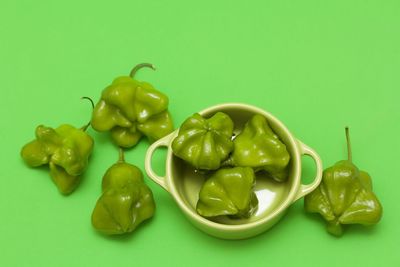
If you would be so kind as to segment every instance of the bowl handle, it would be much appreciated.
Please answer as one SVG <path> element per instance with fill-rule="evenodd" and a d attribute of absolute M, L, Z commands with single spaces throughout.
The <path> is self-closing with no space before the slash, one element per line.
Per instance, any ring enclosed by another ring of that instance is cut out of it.
<path fill-rule="evenodd" d="M 151 144 L 146 153 L 145 160 L 145 169 L 148 176 L 155 182 L 162 187 L 167 191 L 168 191 L 165 181 L 166 177 L 162 177 L 157 175 L 153 170 L 151 165 L 152 159 L 152 157 L 156 149 L 163 146 L 168 147 L 170 143 L 174 136 L 174 132 L 156 141 L 152 144 Z"/>
<path fill-rule="evenodd" d="M 312 183 L 306 185 L 302 184 L 301 185 L 299 190 L 294 198 L 293 202 L 299 199 L 312 192 L 320 183 L 321 182 L 323 169 L 321 160 L 318 154 L 312 149 L 298 140 L 299 147 L 302 155 L 307 155 L 311 157 L 314 161 L 316 165 L 316 175 Z"/>

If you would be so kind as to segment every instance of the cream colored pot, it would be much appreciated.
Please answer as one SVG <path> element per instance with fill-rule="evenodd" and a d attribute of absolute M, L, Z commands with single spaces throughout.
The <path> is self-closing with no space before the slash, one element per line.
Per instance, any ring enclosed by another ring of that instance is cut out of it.
<path fill-rule="evenodd" d="M 209 117 L 219 111 L 228 114 L 234 122 L 235 126 L 234 134 L 238 134 L 248 120 L 255 114 L 260 114 L 266 117 L 271 127 L 285 144 L 291 156 L 289 177 L 286 182 L 280 183 L 264 177 L 257 175 L 255 190 L 259 203 L 258 212 L 248 219 L 233 219 L 223 216 L 212 221 L 197 214 L 195 209 L 200 189 L 205 179 L 204 175 L 198 172 L 173 155 L 171 144 L 173 139 L 177 136 L 179 129 L 152 144 L 147 151 L 145 161 L 145 169 L 150 178 L 169 192 L 179 207 L 190 221 L 201 230 L 213 236 L 226 239 L 241 239 L 251 237 L 261 233 L 272 227 L 280 219 L 291 204 L 314 190 L 320 183 L 322 176 L 322 164 L 318 154 L 293 136 L 283 123 L 268 112 L 253 106 L 237 103 L 227 103 L 214 106 L 199 112 L 203 117 Z M 314 159 L 316 166 L 316 176 L 312 183 L 307 185 L 301 184 L 301 155 L 308 155 Z M 158 176 L 151 167 L 151 161 L 154 151 L 160 147 L 167 147 L 166 170 L 165 178 Z"/>

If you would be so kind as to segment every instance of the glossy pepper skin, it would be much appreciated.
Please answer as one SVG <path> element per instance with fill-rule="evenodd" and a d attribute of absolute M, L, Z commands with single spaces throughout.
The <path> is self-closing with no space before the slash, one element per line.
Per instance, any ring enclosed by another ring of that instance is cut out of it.
<path fill-rule="evenodd" d="M 255 177 L 253 169 L 248 167 L 235 167 L 233 168 L 226 168 L 220 169 L 211 176 L 203 185 L 199 194 L 199 198 L 196 209 L 199 214 L 205 217 L 211 217 L 223 215 L 231 215 L 237 217 L 249 217 L 257 211 L 258 201 L 253 189 L 255 182 Z"/>
<path fill-rule="evenodd" d="M 234 145 L 233 153 L 230 157 L 224 164 L 235 166 L 251 167 L 255 169 L 255 171 L 264 170 L 268 172 L 272 178 L 278 181 L 286 181 L 288 174 L 288 165 L 290 157 L 285 145 L 281 141 L 277 135 L 273 132 L 264 116 L 256 114 L 246 123 L 243 130 L 233 141 Z"/>
<path fill-rule="evenodd" d="M 346 131 L 348 141 L 349 159 L 337 162 L 334 166 L 328 168 L 324 171 L 322 181 L 318 188 L 305 197 L 304 207 L 307 212 L 318 213 L 327 221 L 327 231 L 333 235 L 340 236 L 343 234 L 343 225 L 352 224 L 372 225 L 378 223 L 382 215 L 382 207 L 378 199 L 372 190 L 372 184 L 370 176 L 365 172 L 360 170 L 352 163 L 351 156 L 351 152 L 348 134 L 348 127 Z"/>
<path fill-rule="evenodd" d="M 234 124 L 232 120 L 226 113 L 218 112 L 208 119 L 204 118 L 199 114 L 197 113 L 185 120 L 181 126 L 178 135 L 173 141 L 172 148 L 174 155 L 184 160 L 196 168 L 206 170 L 214 170 L 219 168 L 222 161 L 226 159 L 233 148 L 232 137 Z"/>
<path fill-rule="evenodd" d="M 68 124 L 64 124 L 55 129 L 41 125 L 37 127 L 35 133 L 36 139 L 30 142 L 23 147 L 20 154 L 28 166 L 37 167 L 42 165 L 49 164 L 51 177 L 54 182 L 62 194 L 71 194 L 80 182 L 80 176 L 84 171 L 88 163 L 88 159 L 93 149 L 94 141 L 83 129 L 78 129 Z"/>
<path fill-rule="evenodd" d="M 143 67 L 148 67 L 155 68 L 151 65 L 146 63 L 140 64 L 133 69 L 130 76 L 124 76 L 116 78 L 111 85 L 105 88 L 102 93 L 100 101 L 95 106 L 92 116 L 91 124 L 94 129 L 101 132 L 105 132 L 110 131 L 112 139 L 118 146 L 127 148 L 135 146 L 143 135 L 147 136 L 151 142 L 163 137 L 173 131 L 173 125 L 170 113 L 167 110 L 169 101 L 167 96 L 157 90 L 149 83 L 138 81 L 133 78 L 137 70 Z"/>
<path fill-rule="evenodd" d="M 143 221 L 152 217 L 155 210 L 155 205 L 151 191 L 144 182 L 142 172 L 136 166 L 124 162 L 122 156 L 120 161 L 110 167 L 106 172 L 102 181 L 102 195 L 98 200 L 92 214 L 92 224 L 95 229 L 105 234 L 111 235 L 115 235 L 127 233 L 134 231 Z"/>

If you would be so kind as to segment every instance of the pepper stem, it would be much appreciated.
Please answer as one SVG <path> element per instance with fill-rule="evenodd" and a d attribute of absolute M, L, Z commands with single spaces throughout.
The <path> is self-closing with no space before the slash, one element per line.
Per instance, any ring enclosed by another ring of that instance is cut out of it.
<path fill-rule="evenodd" d="M 84 96 L 86 97 L 81 97 L 81 99 L 86 99 L 90 101 L 92 106 L 92 111 L 94 108 L 94 104 L 93 100 L 89 97 L 88 97 Z M 90 125 L 91 123 L 91 121 L 89 121 L 85 126 L 81 127 L 81 130 L 85 132 Z"/>
<path fill-rule="evenodd" d="M 118 162 L 125 162 L 124 151 L 122 147 L 119 147 L 119 158 Z"/>
<path fill-rule="evenodd" d="M 345 129 L 346 137 L 347 145 L 348 157 L 348 161 L 352 162 L 352 153 L 350 139 L 349 131 L 349 127 L 346 126 Z"/>
<path fill-rule="evenodd" d="M 153 64 L 149 63 L 143 63 L 136 65 L 131 71 L 129 76 L 133 79 L 135 75 L 138 70 L 145 67 L 150 68 L 154 70 L 156 70 L 155 66 Z"/>

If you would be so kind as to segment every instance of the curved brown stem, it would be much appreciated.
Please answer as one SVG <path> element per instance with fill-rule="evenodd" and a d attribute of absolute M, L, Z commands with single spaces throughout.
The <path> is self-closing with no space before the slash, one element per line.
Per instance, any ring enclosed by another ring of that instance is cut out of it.
<path fill-rule="evenodd" d="M 135 75 L 138 70 L 142 68 L 150 68 L 154 70 L 156 70 L 154 65 L 150 63 L 143 63 L 136 65 L 131 71 L 129 76 L 133 79 Z"/>
<path fill-rule="evenodd" d="M 81 99 L 86 99 L 90 101 L 92 106 L 92 111 L 94 108 L 94 104 L 93 100 L 89 97 L 88 97 L 84 96 L 86 97 L 81 97 Z M 91 122 L 90 120 L 85 126 L 81 127 L 81 130 L 86 131 L 89 126 L 90 126 Z"/>

